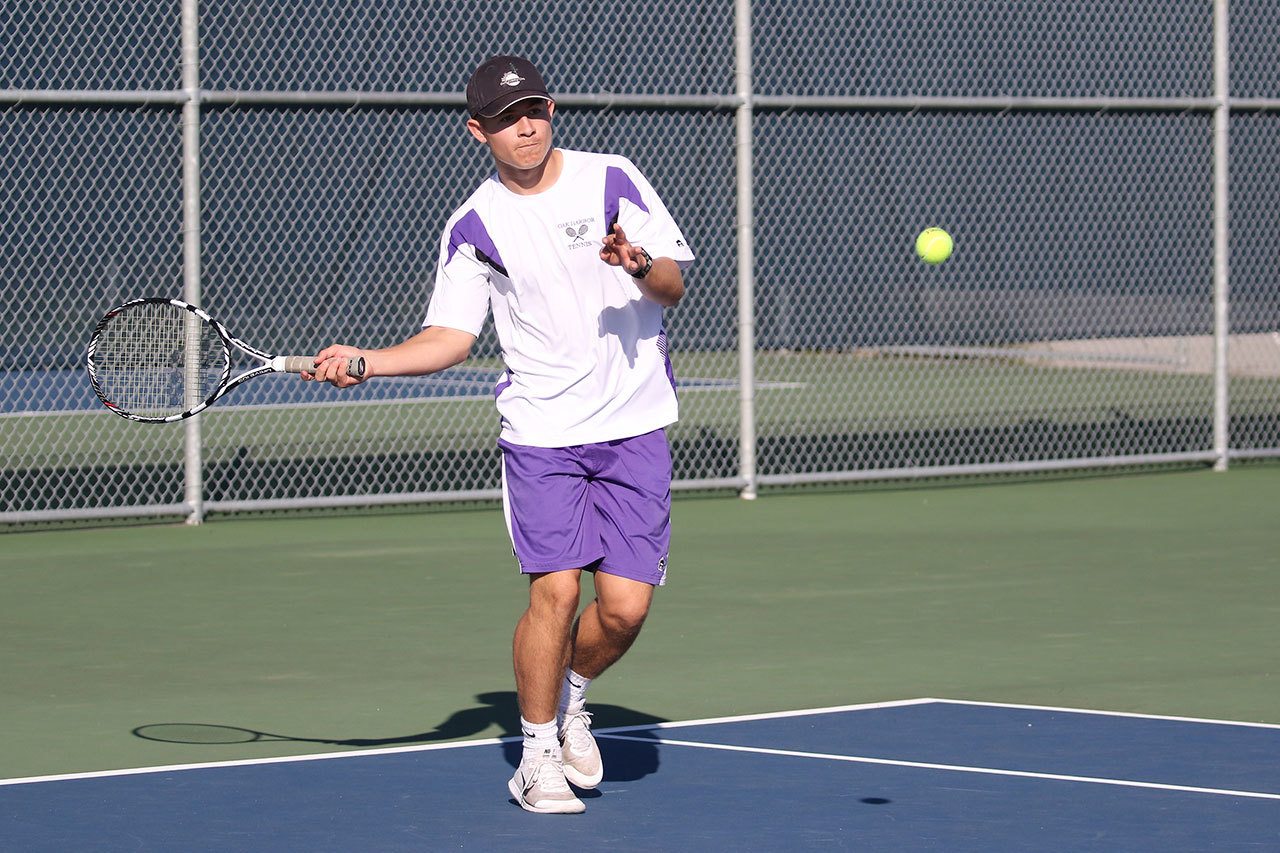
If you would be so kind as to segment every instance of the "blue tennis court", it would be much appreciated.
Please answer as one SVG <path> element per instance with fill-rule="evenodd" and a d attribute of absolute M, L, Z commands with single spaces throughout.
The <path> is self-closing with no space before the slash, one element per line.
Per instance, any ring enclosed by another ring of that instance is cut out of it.
<path fill-rule="evenodd" d="M 31 851 L 102 850 L 564 850 L 793 850 L 797 849 L 1139 851 L 1280 850 L 1280 726 L 924 699 L 714 720 L 602 729 L 598 733 L 607 768 L 601 787 L 585 796 L 585 816 L 541 816 L 522 812 L 504 788 L 521 746 L 512 738 L 391 749 L 4 781 L 0 809 L 8 849 Z"/>

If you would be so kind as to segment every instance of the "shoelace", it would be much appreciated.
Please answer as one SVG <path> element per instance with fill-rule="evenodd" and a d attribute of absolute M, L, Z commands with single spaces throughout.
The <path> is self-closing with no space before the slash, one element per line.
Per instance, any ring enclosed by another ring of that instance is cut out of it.
<path fill-rule="evenodd" d="M 590 712 L 582 711 L 570 718 L 566 726 L 566 739 L 572 751 L 577 754 L 585 753 L 590 750 L 592 739 L 590 734 L 591 716 Z"/>
<path fill-rule="evenodd" d="M 570 790 L 562 770 L 557 766 L 555 761 L 549 758 L 539 762 L 534 772 L 536 783 L 546 793 L 560 793 Z"/>

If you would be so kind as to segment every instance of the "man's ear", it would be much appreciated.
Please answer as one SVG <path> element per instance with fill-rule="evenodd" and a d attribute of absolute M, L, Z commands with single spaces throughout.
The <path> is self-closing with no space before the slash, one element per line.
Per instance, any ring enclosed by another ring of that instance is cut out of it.
<path fill-rule="evenodd" d="M 474 138 L 481 143 L 487 143 L 487 137 L 479 121 L 474 118 L 470 118 L 466 123 L 466 127 Z"/>

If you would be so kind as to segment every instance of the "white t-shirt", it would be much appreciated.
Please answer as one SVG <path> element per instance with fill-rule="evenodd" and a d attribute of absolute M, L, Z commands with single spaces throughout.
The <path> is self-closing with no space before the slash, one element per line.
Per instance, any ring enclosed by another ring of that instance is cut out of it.
<path fill-rule="evenodd" d="M 635 282 L 621 267 L 611 266 L 598 257 L 602 239 L 617 220 L 631 243 L 643 247 L 654 257 L 669 257 L 685 269 L 694 257 L 677 225 L 640 171 L 625 157 L 563 150 L 563 170 L 553 187 L 534 195 L 513 194 L 494 174 L 449 219 L 442 237 L 435 285 L 423 326 L 445 326 L 478 335 L 491 309 L 506 368 L 494 390 L 505 440 L 518 445 L 562 447 L 638 436 L 676 421 L 678 409 L 660 305 L 644 297 Z"/>

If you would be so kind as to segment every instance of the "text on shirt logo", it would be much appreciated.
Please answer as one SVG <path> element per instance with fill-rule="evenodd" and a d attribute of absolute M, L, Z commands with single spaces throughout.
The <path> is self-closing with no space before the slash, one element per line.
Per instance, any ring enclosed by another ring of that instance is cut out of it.
<path fill-rule="evenodd" d="M 576 249 L 588 247 L 594 245 L 585 238 L 595 221 L 595 217 L 590 217 L 567 222 L 557 223 L 556 228 L 562 231 L 568 239 L 567 249 Z"/>

